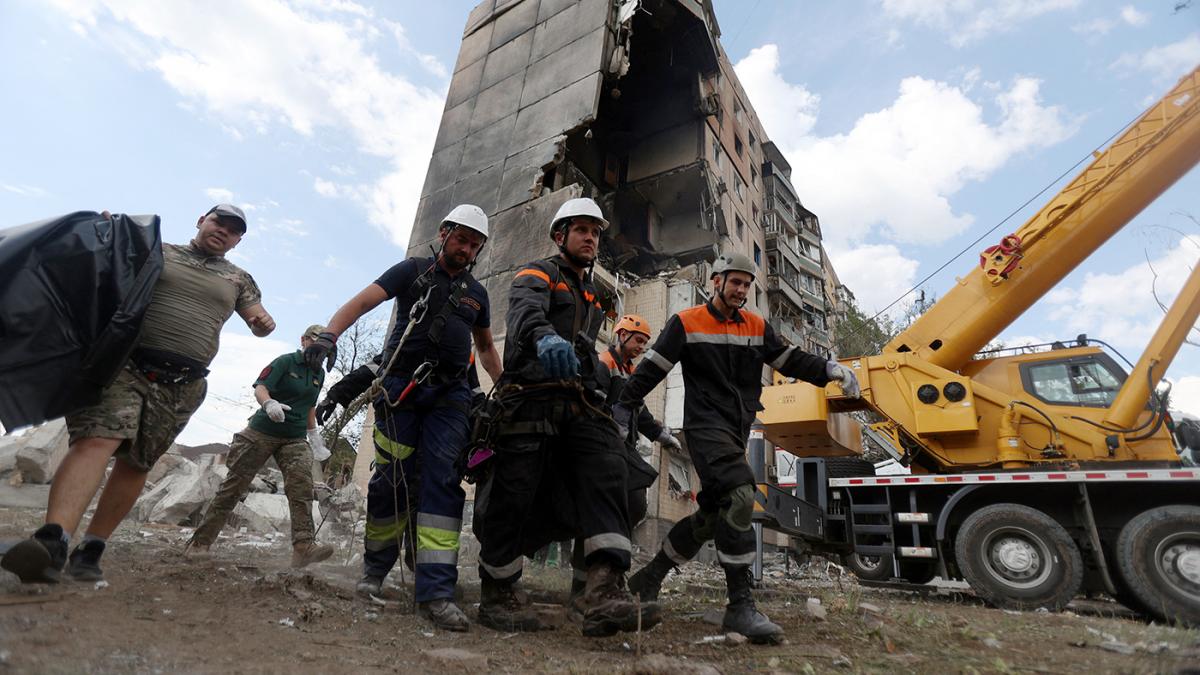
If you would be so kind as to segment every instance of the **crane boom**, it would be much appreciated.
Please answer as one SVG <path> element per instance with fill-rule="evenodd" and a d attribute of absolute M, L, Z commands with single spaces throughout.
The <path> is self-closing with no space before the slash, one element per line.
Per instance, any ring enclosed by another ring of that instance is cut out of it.
<path fill-rule="evenodd" d="M 883 353 L 914 352 L 927 362 L 955 372 L 1149 204 L 1200 160 L 1200 67 L 1195 68 L 1151 108 L 1021 228 L 981 254 L 981 263 L 883 349 Z"/>

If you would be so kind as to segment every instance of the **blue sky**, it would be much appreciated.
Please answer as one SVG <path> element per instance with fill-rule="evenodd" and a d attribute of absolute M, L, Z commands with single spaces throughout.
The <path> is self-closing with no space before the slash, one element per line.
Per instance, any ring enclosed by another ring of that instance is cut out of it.
<path fill-rule="evenodd" d="M 0 5 L 0 78 L 6 98 L 0 116 L 0 228 L 80 209 L 161 214 L 166 241 L 186 242 L 198 216 L 216 201 L 230 200 L 249 208 L 250 233 L 231 257 L 256 277 L 280 328 L 269 340 L 255 339 L 236 319 L 226 326 L 206 405 L 180 440 L 189 443 L 227 441 L 251 410 L 248 385 L 262 365 L 293 346 L 306 325 L 328 319 L 335 307 L 402 257 L 470 1 L 360 3 L 330 0 L 186 2 L 77 0 L 11 0 Z M 1175 12 L 1175 0 L 1100 2 L 1077 0 L 890 0 L 832 3 L 773 0 L 716 0 L 724 43 L 771 137 L 788 153 L 801 199 L 820 216 L 833 261 L 867 310 L 885 305 L 1079 160 L 1200 62 L 1200 5 Z M 1138 354 L 1158 318 L 1146 259 L 1154 260 L 1159 298 L 1169 301 L 1200 253 L 1200 227 L 1179 212 L 1200 216 L 1200 172 L 1191 172 L 1004 334 L 1005 341 L 1070 337 L 1082 331 L 1106 339 L 1131 356 Z M 1187 345 L 1171 370 L 1180 406 L 1200 415 L 1200 357 Z M 937 295 L 974 263 L 973 251 L 925 285 Z M 1045 201 L 1039 200 L 996 235 L 1015 229 Z"/>

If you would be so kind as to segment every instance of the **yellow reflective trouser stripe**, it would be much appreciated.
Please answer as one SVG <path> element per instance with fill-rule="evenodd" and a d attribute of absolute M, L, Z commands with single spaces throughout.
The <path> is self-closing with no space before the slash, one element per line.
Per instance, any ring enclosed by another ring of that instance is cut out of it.
<path fill-rule="evenodd" d="M 459 531 L 454 531 L 418 525 L 417 534 L 418 550 L 459 550 Z"/>
<path fill-rule="evenodd" d="M 404 460 L 414 452 L 415 448 L 390 439 L 384 434 L 382 430 L 376 427 L 373 438 L 376 449 L 376 464 L 379 465 L 390 463 L 393 457 L 400 460 Z"/>
<path fill-rule="evenodd" d="M 399 540 L 400 535 L 407 522 L 407 517 L 402 516 L 398 519 L 392 518 L 377 520 L 367 519 L 365 526 L 365 537 L 367 541 L 382 542 L 387 542 L 392 545 L 396 544 Z"/>

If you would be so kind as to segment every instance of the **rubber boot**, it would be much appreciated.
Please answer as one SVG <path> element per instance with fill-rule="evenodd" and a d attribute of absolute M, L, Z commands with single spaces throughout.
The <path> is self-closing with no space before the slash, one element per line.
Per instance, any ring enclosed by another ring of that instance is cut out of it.
<path fill-rule="evenodd" d="M 532 632 L 545 628 L 527 595 L 515 587 L 515 583 L 503 583 L 484 577 L 481 581 L 481 600 L 479 608 L 478 622 L 482 625 L 503 632 L 513 632 L 517 631 Z"/>
<path fill-rule="evenodd" d="M 0 559 L 0 567 L 17 575 L 22 583 L 58 583 L 62 577 L 62 572 L 67 559 L 67 543 L 63 541 L 63 528 L 56 524 L 46 524 L 37 530 L 31 538 L 20 541 L 10 548 Z"/>
<path fill-rule="evenodd" d="M 294 545 L 291 563 L 291 567 L 296 568 L 302 568 L 314 563 L 328 559 L 333 553 L 333 549 L 330 545 L 318 544 L 312 541 L 299 543 Z"/>
<path fill-rule="evenodd" d="M 76 581 L 98 581 L 103 580 L 104 576 L 99 564 L 100 559 L 106 547 L 105 541 L 91 540 L 84 542 L 75 548 L 69 556 L 67 570 L 68 575 Z"/>
<path fill-rule="evenodd" d="M 639 630 L 639 604 L 631 594 L 620 586 L 621 574 L 606 562 L 595 562 L 587 570 L 587 580 L 583 595 L 578 604 L 583 611 L 582 631 L 585 636 L 594 637 L 610 636 L 619 631 L 633 632 Z M 661 622 L 661 609 L 656 602 L 642 602 L 640 606 L 640 629 L 646 630 Z"/>
<path fill-rule="evenodd" d="M 442 598 L 419 603 L 418 612 L 421 616 L 431 621 L 435 627 L 456 632 L 465 632 L 469 630 L 470 623 L 465 613 L 451 600 Z"/>
<path fill-rule="evenodd" d="M 725 566 L 727 589 L 729 601 L 722 623 L 723 629 L 728 632 L 735 632 L 747 637 L 750 642 L 756 644 L 779 644 L 783 639 L 783 629 L 769 620 L 766 616 L 757 610 L 752 592 L 752 576 L 749 566 Z"/>
<path fill-rule="evenodd" d="M 630 592 L 638 596 L 644 601 L 657 601 L 661 590 L 661 586 L 667 575 L 675 565 L 661 549 L 648 564 L 629 578 L 628 585 Z"/>

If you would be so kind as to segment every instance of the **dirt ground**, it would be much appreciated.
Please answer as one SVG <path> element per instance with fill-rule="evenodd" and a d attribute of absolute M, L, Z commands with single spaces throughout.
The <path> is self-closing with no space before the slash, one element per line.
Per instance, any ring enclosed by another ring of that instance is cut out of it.
<path fill-rule="evenodd" d="M 1146 624 L 1126 615 L 1112 603 L 1089 601 L 1066 613 L 1014 613 L 991 609 L 961 592 L 922 594 L 862 587 L 835 567 L 819 563 L 785 569 L 782 560 L 769 562 L 760 606 L 787 630 L 788 643 L 778 646 L 731 645 L 705 617 L 722 611 L 720 570 L 694 563 L 668 581 L 664 623 L 648 632 L 597 639 L 583 638 L 572 623 L 538 634 L 506 634 L 475 626 L 465 635 L 436 631 L 412 614 L 410 579 L 393 572 L 382 603 L 353 596 L 358 562 L 347 565 L 343 554 L 301 573 L 287 570 L 288 550 L 282 538 L 267 547 L 229 537 L 217 545 L 212 560 L 195 561 L 179 555 L 188 530 L 166 526 L 126 524 L 118 532 L 103 560 L 108 584 L 68 582 L 57 586 L 21 586 L 11 574 L 0 572 L 0 671 L 49 673 L 258 672 L 653 672 L 657 673 L 820 672 L 1183 672 L 1200 668 L 1200 631 Z M 560 603 L 570 579 L 566 570 L 527 566 L 526 585 L 538 602 Z M 25 536 L 40 522 L 38 508 L 0 508 L 0 542 Z M 468 579 L 462 583 L 468 614 L 474 616 L 479 584 Z M 827 617 L 817 620 L 805 609 L 809 598 L 819 599 Z M 462 651 L 448 656 L 433 652 L 447 647 Z"/>

